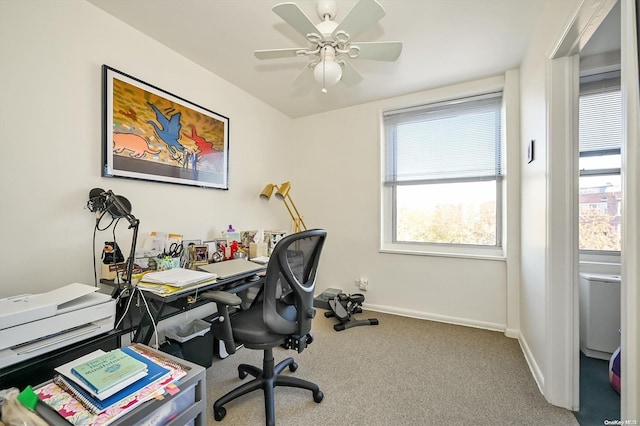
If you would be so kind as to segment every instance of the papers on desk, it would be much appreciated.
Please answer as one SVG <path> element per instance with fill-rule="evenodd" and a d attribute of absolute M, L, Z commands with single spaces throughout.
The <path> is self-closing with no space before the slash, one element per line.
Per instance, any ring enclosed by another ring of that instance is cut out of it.
<path fill-rule="evenodd" d="M 142 277 L 141 282 L 153 284 L 167 285 L 173 287 L 183 287 L 215 280 L 218 276 L 214 273 L 210 273 L 181 268 L 172 269 L 158 272 L 148 273 Z"/>

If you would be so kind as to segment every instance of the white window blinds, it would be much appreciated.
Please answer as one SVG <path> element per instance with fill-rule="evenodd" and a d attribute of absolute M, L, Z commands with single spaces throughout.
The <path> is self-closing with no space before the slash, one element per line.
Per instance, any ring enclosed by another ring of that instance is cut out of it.
<path fill-rule="evenodd" d="M 579 106 L 580 110 L 579 125 L 579 148 L 581 155 L 608 152 L 619 152 L 622 145 L 622 105 L 620 85 L 620 72 L 610 72 L 581 78 Z"/>
<path fill-rule="evenodd" d="M 405 183 L 428 183 L 495 179 L 502 174 L 501 143 L 501 111 L 502 93 L 494 93 L 461 100 L 429 105 L 384 113 L 384 119 L 386 134 L 386 170 L 385 183 L 395 185 Z"/>

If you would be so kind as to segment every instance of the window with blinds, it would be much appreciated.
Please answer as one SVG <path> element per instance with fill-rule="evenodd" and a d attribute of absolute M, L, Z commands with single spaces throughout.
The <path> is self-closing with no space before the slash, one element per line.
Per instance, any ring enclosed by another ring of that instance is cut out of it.
<path fill-rule="evenodd" d="M 394 243 L 411 243 L 486 246 L 501 247 L 501 186 L 503 173 L 501 136 L 502 132 L 501 113 L 502 93 L 493 93 L 484 95 L 407 109 L 385 112 L 384 117 L 385 141 L 385 173 L 383 180 L 390 194 L 387 201 L 389 205 L 391 234 Z"/>
<path fill-rule="evenodd" d="M 620 175 L 621 163 L 622 129 L 622 103 L 620 85 L 620 72 L 612 72 L 582 77 L 580 84 L 579 113 L 579 174 L 579 248 L 584 251 L 615 252 L 620 251 L 621 227 L 621 179 Z"/>

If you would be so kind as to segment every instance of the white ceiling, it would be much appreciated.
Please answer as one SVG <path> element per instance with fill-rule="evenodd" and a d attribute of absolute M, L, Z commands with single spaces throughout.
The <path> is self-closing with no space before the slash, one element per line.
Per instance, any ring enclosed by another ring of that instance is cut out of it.
<path fill-rule="evenodd" d="M 387 14 L 374 26 L 358 36 L 355 41 L 402 41 L 404 50 L 396 63 L 356 60 L 351 62 L 365 79 L 350 88 L 341 82 L 329 88 L 329 93 L 323 94 L 309 72 L 303 81 L 294 82 L 307 62 L 305 58 L 258 60 L 252 55 L 255 50 L 306 46 L 306 40 L 270 10 L 280 0 L 86 0 L 293 118 L 488 76 L 519 66 L 546 0 L 379 0 Z M 315 0 L 295 1 L 314 23 L 319 22 Z M 355 4 L 357 0 L 338 0 L 338 23 Z"/>

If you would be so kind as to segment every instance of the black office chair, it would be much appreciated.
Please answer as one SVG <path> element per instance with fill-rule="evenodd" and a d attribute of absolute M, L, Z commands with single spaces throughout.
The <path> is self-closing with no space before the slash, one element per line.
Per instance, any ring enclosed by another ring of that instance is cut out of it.
<path fill-rule="evenodd" d="M 241 299 L 236 295 L 221 291 L 204 292 L 202 297 L 216 302 L 220 320 L 213 327 L 213 335 L 225 343 L 227 353 L 234 354 L 239 344 L 251 349 L 264 350 L 263 369 L 245 364 L 239 365 L 238 370 L 240 380 L 250 374 L 256 378 L 229 392 L 214 403 L 214 417 L 219 422 L 226 416 L 225 404 L 241 396 L 258 389 L 263 389 L 267 425 L 275 425 L 274 390 L 276 386 L 297 387 L 313 391 L 313 400 L 319 404 L 324 396 L 316 384 L 294 377 L 280 374 L 287 366 L 292 373 L 299 367 L 291 356 L 274 366 L 273 348 L 279 346 L 301 352 L 312 342 L 311 323 L 315 315 L 313 300 L 316 276 L 320 256 L 326 236 L 326 231 L 315 229 L 286 236 L 278 242 L 270 258 L 260 291 L 248 309 L 239 311 L 229 316 L 229 307 L 241 305 Z"/>

